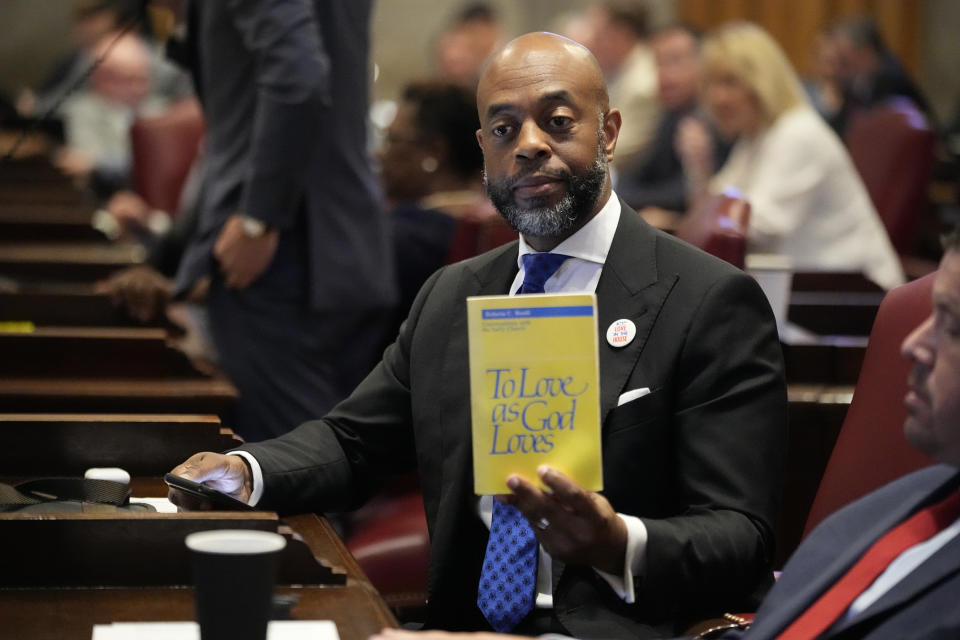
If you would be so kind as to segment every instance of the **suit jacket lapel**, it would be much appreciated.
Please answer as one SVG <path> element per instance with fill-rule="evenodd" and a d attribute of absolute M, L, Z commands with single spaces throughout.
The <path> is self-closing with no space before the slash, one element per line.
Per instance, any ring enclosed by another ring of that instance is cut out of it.
<path fill-rule="evenodd" d="M 837 625 L 831 632 L 840 633 L 852 626 L 860 624 L 876 616 L 884 614 L 915 598 L 920 593 L 940 581 L 960 572 L 960 537 L 955 537 L 909 574 L 860 614 L 848 622 Z M 957 490 L 959 476 L 955 476 L 929 494 L 938 493 L 946 486 L 952 486 L 953 490 Z M 915 511 L 918 506 L 918 502 L 912 502 L 908 511 L 901 514 L 898 520 L 903 520 Z"/>
<path fill-rule="evenodd" d="M 677 279 L 677 274 L 659 274 L 656 256 L 657 233 L 639 217 L 636 212 L 621 201 L 620 220 L 597 287 L 601 407 L 601 424 L 605 423 L 608 414 L 614 408 L 646 342 L 661 308 Z M 636 337 L 624 347 L 613 347 L 606 341 L 606 333 L 611 324 L 620 319 L 629 319 L 636 325 Z"/>

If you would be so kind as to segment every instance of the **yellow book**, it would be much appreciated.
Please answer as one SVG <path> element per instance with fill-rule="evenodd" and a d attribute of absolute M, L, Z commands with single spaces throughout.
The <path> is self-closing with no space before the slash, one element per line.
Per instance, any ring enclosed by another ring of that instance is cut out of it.
<path fill-rule="evenodd" d="M 562 472 L 588 491 L 602 490 L 596 296 L 592 294 L 534 294 L 519 296 L 484 296 L 467 298 L 474 473 L 475 491 L 478 495 L 509 493 L 505 479 L 515 473 L 538 485 L 537 466 L 547 464 Z"/>

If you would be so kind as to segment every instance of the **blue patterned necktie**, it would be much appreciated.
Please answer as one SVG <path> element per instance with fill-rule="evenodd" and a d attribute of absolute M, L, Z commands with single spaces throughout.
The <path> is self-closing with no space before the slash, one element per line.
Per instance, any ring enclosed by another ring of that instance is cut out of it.
<path fill-rule="evenodd" d="M 529 523 L 516 508 L 494 500 L 490 533 L 480 577 L 478 592 L 478 606 L 495 631 L 503 633 L 511 631 L 534 607 L 536 592 L 537 559 L 539 546 Z M 544 284 L 569 256 L 549 253 L 523 254 L 524 278 L 517 294 L 544 293 Z"/>
<path fill-rule="evenodd" d="M 495 631 L 503 633 L 510 632 L 534 607 L 537 566 L 538 544 L 531 527 L 518 509 L 494 500 L 491 527 L 478 590 L 478 606 Z"/>
<path fill-rule="evenodd" d="M 547 253 L 531 253 L 520 256 L 524 266 L 524 279 L 516 294 L 544 293 L 544 284 L 559 268 L 569 257 L 563 254 Z"/>

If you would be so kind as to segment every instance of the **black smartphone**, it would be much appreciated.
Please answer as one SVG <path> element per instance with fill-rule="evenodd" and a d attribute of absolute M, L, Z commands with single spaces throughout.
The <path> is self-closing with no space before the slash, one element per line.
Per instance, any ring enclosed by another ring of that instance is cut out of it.
<path fill-rule="evenodd" d="M 211 504 L 214 510 L 245 511 L 251 511 L 255 509 L 249 505 L 226 494 L 204 485 L 182 477 L 167 473 L 164 477 L 164 481 L 171 487 L 206 500 Z"/>

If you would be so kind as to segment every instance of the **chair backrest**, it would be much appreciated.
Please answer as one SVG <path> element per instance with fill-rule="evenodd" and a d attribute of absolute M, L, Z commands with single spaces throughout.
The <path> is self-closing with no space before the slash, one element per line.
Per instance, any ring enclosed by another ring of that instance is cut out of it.
<path fill-rule="evenodd" d="M 186 99 L 175 104 L 158 116 L 138 118 L 132 125 L 130 131 L 133 163 L 133 185 L 136 192 L 153 208 L 165 211 L 172 215 L 177 213 L 181 192 L 187 176 L 199 149 L 204 129 L 202 111 L 196 99 Z"/>
<path fill-rule="evenodd" d="M 450 247 L 445 263 L 450 264 L 477 255 L 517 239 L 518 233 L 513 229 L 500 217 L 481 220 L 467 219 L 460 219 L 451 239 Z"/>
<path fill-rule="evenodd" d="M 935 134 L 921 110 L 907 98 L 896 98 L 881 105 L 854 113 L 843 138 L 851 157 L 884 224 L 895 248 L 900 253 L 909 253 L 914 249 L 928 203 L 928 187 L 934 160 Z"/>
<path fill-rule="evenodd" d="M 740 192 L 734 189 L 727 189 L 722 193 L 712 196 L 701 205 L 690 212 L 685 216 L 676 229 L 676 236 L 685 241 L 740 268 L 744 268 L 747 242 L 747 231 L 750 213 L 750 205 Z"/>
<path fill-rule="evenodd" d="M 934 273 L 891 290 L 881 303 L 871 332 L 852 400 L 807 518 L 804 536 L 831 513 L 875 489 L 905 474 L 933 463 L 931 459 L 919 452 L 907 443 L 903 434 L 903 424 L 906 417 L 904 402 L 910 365 L 899 353 L 901 343 L 908 334 L 928 317 L 932 310 L 931 296 Z"/>

